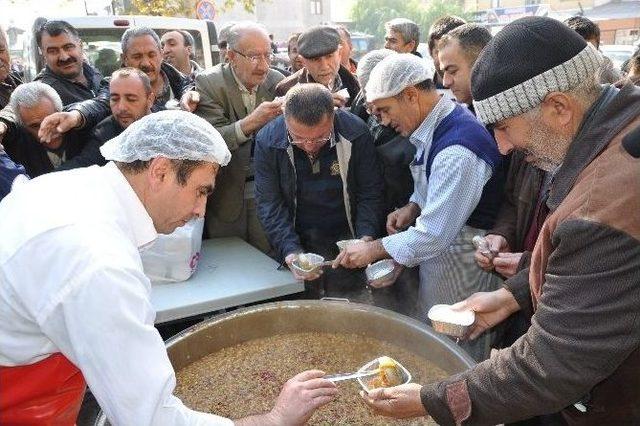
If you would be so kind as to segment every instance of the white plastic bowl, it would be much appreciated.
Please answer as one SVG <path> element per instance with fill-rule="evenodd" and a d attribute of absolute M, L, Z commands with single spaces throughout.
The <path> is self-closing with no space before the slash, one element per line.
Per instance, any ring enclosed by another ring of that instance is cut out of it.
<path fill-rule="evenodd" d="M 403 379 L 402 385 L 411 382 L 412 378 L 410 373 L 404 366 L 394 359 L 394 361 L 397 365 L 402 374 L 404 381 Z M 364 372 L 379 368 L 378 367 L 380 358 L 377 358 L 361 367 L 357 372 Z M 364 391 L 368 392 L 374 389 L 370 388 L 367 384 L 368 381 L 372 379 L 372 377 L 362 377 L 357 379 L 358 382 Z"/>

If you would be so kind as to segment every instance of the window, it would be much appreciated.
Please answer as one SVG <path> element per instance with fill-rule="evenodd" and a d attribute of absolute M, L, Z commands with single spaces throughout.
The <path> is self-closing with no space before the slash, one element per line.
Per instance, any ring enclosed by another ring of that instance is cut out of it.
<path fill-rule="evenodd" d="M 638 29 L 628 28 L 624 28 L 620 29 L 615 29 L 614 44 L 627 44 L 631 46 L 639 40 L 640 40 L 639 31 Z M 634 47 L 630 47 L 631 51 Z"/>
<path fill-rule="evenodd" d="M 98 29 L 79 29 L 79 34 L 83 42 L 84 50 L 86 56 L 89 62 L 97 68 L 103 76 L 110 76 L 112 72 L 121 67 L 120 61 L 121 47 L 120 39 L 126 28 L 102 28 Z M 204 66 L 204 58 L 203 45 L 201 35 L 198 31 L 189 31 L 194 38 L 194 59 L 202 66 Z M 168 30 L 155 28 L 155 30 L 159 37 Z"/>
<path fill-rule="evenodd" d="M 322 0 L 310 0 L 310 13 L 313 15 L 321 15 L 322 13 Z"/>
<path fill-rule="evenodd" d="M 83 42 L 83 46 L 86 57 L 89 63 L 98 68 L 102 75 L 108 77 L 114 71 L 120 68 L 121 64 L 120 61 L 121 47 L 120 40 L 125 29 L 119 28 L 103 28 L 99 29 L 79 29 L 79 35 Z"/>

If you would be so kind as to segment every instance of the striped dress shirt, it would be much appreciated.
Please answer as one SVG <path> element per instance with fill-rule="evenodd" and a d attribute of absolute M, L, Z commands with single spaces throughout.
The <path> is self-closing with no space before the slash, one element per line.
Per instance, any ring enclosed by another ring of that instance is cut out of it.
<path fill-rule="evenodd" d="M 441 151 L 434 159 L 428 181 L 426 175 L 426 161 L 432 142 L 434 131 L 443 119 L 453 111 L 455 104 L 446 96 L 442 96 L 434 108 L 420 126 L 410 135 L 410 140 L 417 148 L 416 156 L 412 164 L 414 176 L 414 192 L 409 200 L 420 207 L 421 213 L 415 225 L 402 232 L 382 238 L 382 243 L 386 251 L 399 263 L 411 267 L 429 259 L 435 258 L 448 248 L 460 231 L 479 202 L 484 186 L 492 174 L 491 168 L 487 163 L 465 147 L 458 145 L 451 146 Z"/>

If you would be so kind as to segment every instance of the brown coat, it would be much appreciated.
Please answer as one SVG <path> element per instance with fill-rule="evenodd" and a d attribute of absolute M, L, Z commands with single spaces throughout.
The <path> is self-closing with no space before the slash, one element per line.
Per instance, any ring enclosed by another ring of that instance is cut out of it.
<path fill-rule="evenodd" d="M 508 348 L 470 370 L 441 383 L 422 387 L 422 400 L 429 413 L 441 424 L 494 424 L 513 421 L 562 410 L 565 418 L 571 424 L 591 425 L 602 424 L 640 424 L 640 159 L 633 159 L 620 145 L 623 135 L 640 123 L 640 88 L 626 86 L 605 107 L 596 111 L 570 146 L 563 164 L 555 176 L 548 202 L 551 212 L 542 230 L 533 253 L 529 277 L 535 310 L 531 326 L 525 335 Z M 588 410 L 584 414 L 573 406 L 580 401 Z"/>

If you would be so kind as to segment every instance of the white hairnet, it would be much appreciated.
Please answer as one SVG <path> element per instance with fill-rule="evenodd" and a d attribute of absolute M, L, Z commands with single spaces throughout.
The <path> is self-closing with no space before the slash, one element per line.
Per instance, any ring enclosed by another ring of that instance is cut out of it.
<path fill-rule="evenodd" d="M 368 81 L 370 74 L 373 69 L 381 60 L 390 55 L 396 53 L 395 51 L 388 49 L 377 49 L 369 52 L 364 55 L 358 62 L 357 73 L 357 77 L 362 88 L 364 88 Z"/>
<path fill-rule="evenodd" d="M 435 71 L 435 67 L 431 58 L 421 58 L 415 55 L 407 53 L 403 54 L 390 55 L 385 58 L 376 65 L 371 73 L 365 89 L 367 103 L 380 99 L 396 96 L 406 88 L 417 84 L 428 79 L 433 79 Z"/>
<path fill-rule="evenodd" d="M 175 160 L 189 160 L 216 163 L 222 166 L 227 165 L 232 155 L 219 132 L 205 120 L 191 113 L 177 110 L 167 110 L 148 115 L 133 123 L 118 136 L 106 142 L 100 149 L 105 159 L 126 163 L 130 163 L 137 160 L 146 161 L 156 157 L 163 157 Z"/>

